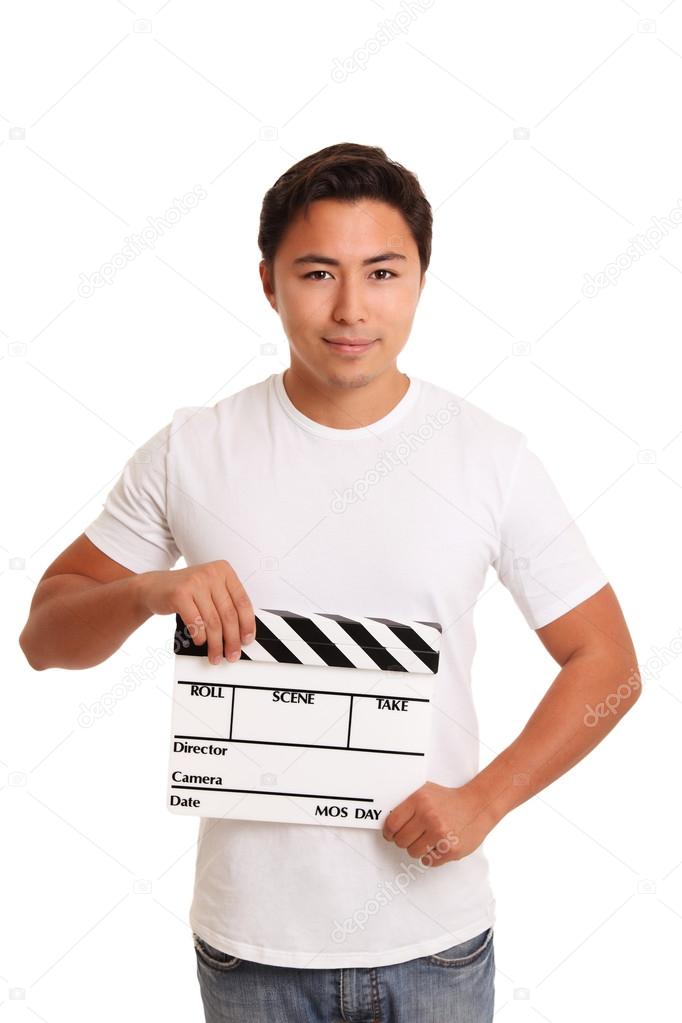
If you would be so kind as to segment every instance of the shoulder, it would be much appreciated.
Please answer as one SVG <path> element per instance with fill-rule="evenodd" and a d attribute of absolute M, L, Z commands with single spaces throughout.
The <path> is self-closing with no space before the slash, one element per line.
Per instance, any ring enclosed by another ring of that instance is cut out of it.
<path fill-rule="evenodd" d="M 421 390 L 421 406 L 439 421 L 456 421 L 458 443 L 466 445 L 468 451 L 473 457 L 499 459 L 506 464 L 517 459 L 527 442 L 527 437 L 520 429 L 494 415 L 476 403 L 451 390 L 425 380 L 420 380 Z"/>
<path fill-rule="evenodd" d="M 231 394 L 211 405 L 197 406 L 183 406 L 176 409 L 168 426 L 168 435 L 169 447 L 178 449 L 185 442 L 194 445 L 202 440 L 209 441 L 218 434 L 224 434 L 225 429 L 235 422 L 246 422 L 264 408 L 267 398 L 267 389 L 270 378 L 266 378 Z"/>

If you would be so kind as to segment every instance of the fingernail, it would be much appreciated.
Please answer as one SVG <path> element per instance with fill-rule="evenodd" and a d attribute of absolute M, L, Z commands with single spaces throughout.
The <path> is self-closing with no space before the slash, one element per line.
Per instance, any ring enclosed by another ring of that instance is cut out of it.
<path fill-rule="evenodd" d="M 237 651 L 233 651 L 228 654 L 228 661 L 232 661 L 232 662 L 238 659 L 240 655 L 241 654 Z"/>
<path fill-rule="evenodd" d="M 244 643 L 245 645 L 250 643 L 254 640 L 255 636 L 256 635 L 252 632 L 248 633 L 244 636 Z"/>

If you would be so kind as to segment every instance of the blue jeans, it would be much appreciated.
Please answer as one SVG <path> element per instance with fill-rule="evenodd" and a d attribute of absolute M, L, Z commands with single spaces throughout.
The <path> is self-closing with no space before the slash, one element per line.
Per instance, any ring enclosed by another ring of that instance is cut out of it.
<path fill-rule="evenodd" d="M 206 1023 L 391 1023 L 492 1023 L 494 1002 L 494 962 L 493 927 L 478 935 L 436 953 L 400 963 L 381 967 L 304 969 L 267 965 L 234 957 L 213 947 L 197 935 L 193 934 L 198 976 Z"/>

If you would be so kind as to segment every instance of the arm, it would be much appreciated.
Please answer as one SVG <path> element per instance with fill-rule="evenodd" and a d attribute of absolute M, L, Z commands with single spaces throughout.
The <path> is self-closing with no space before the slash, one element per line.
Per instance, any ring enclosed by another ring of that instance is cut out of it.
<path fill-rule="evenodd" d="M 592 596 L 536 632 L 546 649 L 562 668 L 520 734 L 474 778 L 462 787 L 450 788 L 428 782 L 392 811 L 384 823 L 384 837 L 419 857 L 434 848 L 427 861 L 435 866 L 473 853 L 496 824 L 511 810 L 556 780 L 596 747 L 640 696 L 641 681 L 631 638 L 614 590 L 608 584 Z"/>
<path fill-rule="evenodd" d="M 36 670 L 54 667 L 81 669 L 99 664 L 117 650 L 129 635 L 152 615 L 141 602 L 141 587 L 146 573 L 136 574 L 105 555 L 83 533 L 50 565 L 39 582 L 31 603 L 28 620 L 19 638 L 20 645 L 30 665 Z"/>
<path fill-rule="evenodd" d="M 637 700 L 641 691 L 641 682 L 634 647 L 618 601 L 611 586 L 607 585 L 571 611 L 535 632 L 561 669 L 519 736 L 470 783 L 485 806 L 492 826 L 511 810 L 564 774 L 599 744 Z"/>
<path fill-rule="evenodd" d="M 137 574 L 107 556 L 83 534 L 54 561 L 40 580 L 32 601 L 28 620 L 20 636 L 20 645 L 30 665 L 37 670 L 53 667 L 82 669 L 101 663 L 117 650 L 129 635 L 153 614 L 179 614 L 198 645 L 207 644 L 207 653 L 213 663 L 219 663 L 222 654 L 230 660 L 240 657 L 240 646 L 253 640 L 255 633 L 255 613 L 249 597 L 231 565 L 223 559 L 172 571 L 150 571 Z"/>

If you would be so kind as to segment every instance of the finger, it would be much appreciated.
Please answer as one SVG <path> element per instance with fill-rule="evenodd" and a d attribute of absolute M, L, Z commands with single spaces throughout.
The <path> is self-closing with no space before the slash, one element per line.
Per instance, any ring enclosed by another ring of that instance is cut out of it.
<path fill-rule="evenodd" d="M 218 586 L 210 592 L 213 603 L 221 622 L 222 642 L 225 657 L 230 661 L 235 661 L 240 658 L 241 647 L 239 618 L 227 587 L 223 586 Z"/>
<path fill-rule="evenodd" d="M 194 601 L 190 598 L 186 598 L 178 605 L 177 612 L 180 616 L 185 626 L 180 637 L 180 645 L 185 645 L 190 642 L 198 646 L 203 645 L 206 641 L 206 635 L 203 623 L 200 613 Z"/>
<path fill-rule="evenodd" d="M 412 855 L 411 848 L 416 846 L 420 842 L 423 847 L 421 851 L 424 851 L 427 847 L 426 837 L 428 837 L 426 825 L 420 815 L 416 815 L 394 835 L 393 840 L 399 847 L 404 848 Z"/>
<path fill-rule="evenodd" d="M 446 835 L 435 841 L 430 842 L 425 850 L 421 850 L 418 854 L 423 861 L 425 855 L 428 861 L 427 865 L 440 865 L 453 859 L 459 858 L 457 852 L 459 843 L 456 836 Z"/>
<path fill-rule="evenodd" d="M 437 848 L 433 848 L 426 853 L 421 855 L 420 860 L 425 866 L 432 867 L 437 867 L 453 859 L 452 850 L 444 852 L 439 852 Z"/>
<path fill-rule="evenodd" d="M 252 641 L 255 636 L 256 627 L 255 612 L 251 601 L 244 587 L 232 566 L 227 563 L 227 586 L 230 598 L 237 614 L 239 622 L 239 627 L 242 643 L 247 644 Z"/>
<path fill-rule="evenodd" d="M 223 631 L 221 619 L 215 607 L 210 591 L 203 591 L 193 594 L 193 598 L 203 621 L 207 639 L 207 651 L 210 662 L 216 664 L 220 662 L 223 652 Z"/>
<path fill-rule="evenodd" d="M 415 813 L 414 806 L 407 801 L 393 809 L 385 820 L 383 829 L 384 837 L 390 840 L 394 840 L 400 829 L 412 819 Z"/>
<path fill-rule="evenodd" d="M 434 844 L 425 828 L 423 824 L 416 825 L 412 820 L 409 827 L 401 831 L 397 837 L 396 842 L 412 856 L 419 856 Z M 403 832 L 405 832 L 405 836 L 403 839 Z"/>

